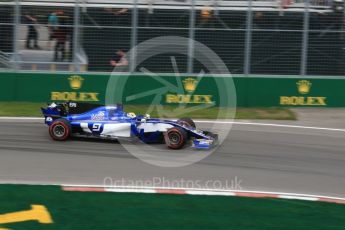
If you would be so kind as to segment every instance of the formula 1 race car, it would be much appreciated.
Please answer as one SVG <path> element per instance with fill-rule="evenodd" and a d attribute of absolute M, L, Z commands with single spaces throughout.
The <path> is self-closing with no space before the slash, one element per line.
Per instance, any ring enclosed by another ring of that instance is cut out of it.
<path fill-rule="evenodd" d="M 106 106 L 87 103 L 71 102 L 64 103 L 49 103 L 47 108 L 41 108 L 42 112 L 45 118 L 45 122 L 49 127 L 49 133 L 53 140 L 64 141 L 71 136 L 93 137 L 105 139 L 110 139 L 131 138 L 135 137 L 145 143 L 164 143 L 171 149 L 182 149 L 186 144 L 191 143 L 194 148 L 201 149 L 209 149 L 216 145 L 218 139 L 218 135 L 210 132 L 197 129 L 195 124 L 191 118 L 183 118 L 176 121 L 152 118 L 148 115 L 136 115 L 133 113 L 127 113 L 123 111 L 122 105 L 110 106 Z"/>

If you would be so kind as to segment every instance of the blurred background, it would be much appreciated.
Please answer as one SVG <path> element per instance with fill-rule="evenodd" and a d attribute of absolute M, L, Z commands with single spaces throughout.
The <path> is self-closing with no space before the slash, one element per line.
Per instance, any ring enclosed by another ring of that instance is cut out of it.
<path fill-rule="evenodd" d="M 45 71 L 70 71 L 111 72 L 114 67 L 112 60 L 128 65 L 128 72 L 138 72 L 140 67 L 136 65 L 135 58 L 126 57 L 124 53 L 145 40 L 159 36 L 179 36 L 191 38 L 206 45 L 218 54 L 225 63 L 231 73 L 249 75 L 261 74 L 288 75 L 345 75 L 345 19 L 344 0 L 258 0 L 254 1 L 228 0 L 70 0 L 51 1 L 45 0 L 30 0 L 14 1 L 0 0 L 0 69 L 6 70 Z M 193 60 L 194 45 L 192 41 L 188 46 L 188 56 L 175 55 L 180 73 L 199 73 L 204 66 Z M 174 73 L 169 54 L 154 56 L 144 62 L 145 67 L 154 73 Z"/>

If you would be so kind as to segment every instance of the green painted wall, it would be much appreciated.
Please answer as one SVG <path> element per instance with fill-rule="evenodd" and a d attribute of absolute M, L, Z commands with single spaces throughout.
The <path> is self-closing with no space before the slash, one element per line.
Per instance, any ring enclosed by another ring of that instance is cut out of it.
<path fill-rule="evenodd" d="M 182 102 L 190 104 L 200 104 L 213 102 L 217 105 L 229 105 L 231 100 L 230 96 L 237 101 L 237 106 L 244 107 L 298 106 L 345 107 L 345 79 L 332 79 L 284 77 L 206 77 L 199 79 L 195 76 L 182 76 L 180 84 L 174 76 L 161 76 L 159 81 L 153 77 L 142 75 L 129 76 L 123 75 L 114 76 L 116 84 L 111 88 L 118 92 L 123 88 L 122 102 L 126 104 L 150 104 L 156 95 L 159 99 L 154 103 L 171 104 Z M 104 103 L 107 85 L 110 75 L 92 74 L 82 74 L 24 73 L 5 73 L 0 73 L 0 101 L 20 101 L 43 102 L 54 100 L 60 101 L 65 100 L 94 101 Z M 232 80 L 236 89 L 236 98 L 230 93 L 224 93 L 224 88 L 231 88 Z M 139 97 L 144 92 L 151 94 L 144 97 Z"/>

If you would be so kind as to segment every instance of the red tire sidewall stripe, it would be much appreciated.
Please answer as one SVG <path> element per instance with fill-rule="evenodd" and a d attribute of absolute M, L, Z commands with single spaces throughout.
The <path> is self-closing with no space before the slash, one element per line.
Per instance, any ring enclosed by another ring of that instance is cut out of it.
<path fill-rule="evenodd" d="M 179 129 L 173 128 L 170 130 L 169 129 L 168 135 L 168 137 L 170 132 L 175 132 L 180 138 L 180 140 L 178 144 L 173 144 L 173 146 L 180 147 L 180 146 L 183 142 L 183 135 L 181 134 Z"/>
<path fill-rule="evenodd" d="M 55 139 L 63 140 L 68 137 L 69 133 L 69 127 L 63 122 L 59 121 L 59 122 L 54 123 L 49 127 L 50 135 Z M 64 136 L 60 137 L 56 138 L 58 137 L 55 137 L 53 130 L 56 125 L 60 125 L 64 127 L 65 128 L 65 132 Z"/>

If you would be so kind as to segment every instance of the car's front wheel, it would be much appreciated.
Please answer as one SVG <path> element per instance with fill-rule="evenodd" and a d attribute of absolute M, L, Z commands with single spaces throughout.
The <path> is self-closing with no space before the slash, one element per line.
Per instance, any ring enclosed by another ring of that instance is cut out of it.
<path fill-rule="evenodd" d="M 71 129 L 71 127 L 68 121 L 64 119 L 57 119 L 50 125 L 49 129 L 49 133 L 52 138 L 53 139 L 59 141 L 64 141 L 68 139 L 70 135 Z"/>
<path fill-rule="evenodd" d="M 194 129 L 196 128 L 196 124 L 194 122 L 191 118 L 182 118 L 178 120 L 177 123 L 181 125 L 185 125 L 185 126 L 194 128 Z"/>
<path fill-rule="evenodd" d="M 179 127 L 175 127 L 168 129 L 166 135 L 166 144 L 169 148 L 174 149 L 181 149 L 186 143 L 188 138 L 187 134 L 185 130 Z"/>

